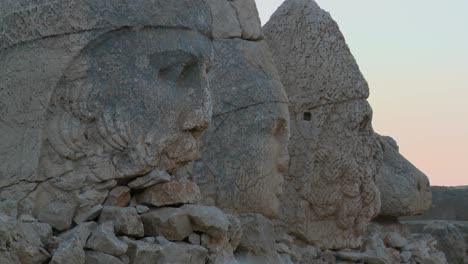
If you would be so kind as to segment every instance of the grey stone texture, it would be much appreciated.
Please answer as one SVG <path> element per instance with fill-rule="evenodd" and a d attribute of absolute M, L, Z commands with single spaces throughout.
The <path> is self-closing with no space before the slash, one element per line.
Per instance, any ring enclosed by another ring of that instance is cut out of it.
<path fill-rule="evenodd" d="M 379 140 L 383 151 L 383 163 L 379 173 L 376 176 L 376 182 L 381 194 L 381 209 L 379 215 L 385 217 L 395 217 L 416 215 L 421 214 L 430 208 L 432 197 L 429 180 L 425 174 L 419 170 L 404 157 L 399 152 L 399 148 L 395 140 L 390 137 L 379 136 Z"/>
<path fill-rule="evenodd" d="M 138 237 L 144 237 L 144 227 L 140 217 L 137 212 L 136 207 L 129 207 L 107 206 L 105 205 L 99 218 L 99 223 L 102 223 L 110 221 L 114 224 L 115 233 L 118 235 L 122 235 Z"/>
<path fill-rule="evenodd" d="M 188 237 L 189 235 L 193 233 L 193 229 L 186 211 L 178 208 L 166 207 L 164 208 L 154 209 L 142 215 L 141 216 L 146 236 L 156 236 L 161 235 L 168 239 L 176 241 L 181 241 Z"/>
<path fill-rule="evenodd" d="M 80 0 L 68 1 L 30 1 L 1 1 L 0 6 L 0 73 L 0 90 L 2 99 L 0 109 L 2 120 L 0 127 L 1 134 L 0 199 L 21 200 L 20 212 L 38 211 L 33 216 L 61 230 L 69 228 L 76 208 L 81 206 L 78 196 L 83 189 L 106 180 L 133 178 L 147 173 L 156 168 L 163 170 L 173 169 L 197 156 L 200 132 L 207 127 L 211 114 L 211 105 L 205 69 L 212 56 L 211 33 L 211 13 L 207 4 L 201 0 L 152 1 L 144 0 L 135 2 L 102 0 L 89 2 Z M 40 185 L 52 185 L 45 190 Z M 66 219 L 56 216 L 67 215 Z"/>
<path fill-rule="evenodd" d="M 432 206 L 426 212 L 419 216 L 408 217 L 402 218 L 408 220 L 440 220 L 463 221 L 468 221 L 468 186 L 444 187 L 446 186 L 431 186 L 432 198 Z"/>
<path fill-rule="evenodd" d="M 237 213 L 261 213 L 267 216 L 274 216 L 278 213 L 279 205 L 279 197 L 282 192 L 283 175 L 286 171 L 289 157 L 287 151 L 287 142 L 289 135 L 289 121 L 286 96 L 267 46 L 264 41 L 255 42 L 238 39 L 214 41 L 215 52 L 214 63 L 209 73 L 213 105 L 213 115 L 212 124 L 202 137 L 203 144 L 201 159 L 194 164 L 194 177 L 203 194 L 203 203 L 216 206 L 228 212 Z"/>
<path fill-rule="evenodd" d="M 371 218 L 378 214 L 380 207 L 380 194 L 374 181 L 382 159 L 381 152 L 371 124 L 372 118 L 372 111 L 366 99 L 369 94 L 368 86 L 335 21 L 312 0 L 287 0 L 279 8 L 264 27 L 264 34 L 273 55 L 283 84 L 289 99 L 289 110 L 291 118 L 291 137 L 289 145 L 290 162 L 289 172 L 286 178 L 280 216 L 283 229 L 311 243 L 318 245 L 322 248 L 353 248 L 361 245 L 361 239 Z"/>
<path fill-rule="evenodd" d="M 137 202 L 142 203 L 140 204 L 150 205 L 158 207 L 164 206 L 179 205 L 187 203 L 197 203 L 201 198 L 200 190 L 196 183 L 193 182 L 186 179 L 182 179 L 164 183 L 158 184 L 145 189 L 144 191 L 137 196 Z"/>

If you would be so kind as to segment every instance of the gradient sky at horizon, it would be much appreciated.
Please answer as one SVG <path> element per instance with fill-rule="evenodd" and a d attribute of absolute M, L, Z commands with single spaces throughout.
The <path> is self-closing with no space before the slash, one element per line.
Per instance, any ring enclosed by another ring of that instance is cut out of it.
<path fill-rule="evenodd" d="M 377 133 L 391 136 L 397 140 L 402 154 L 429 177 L 432 185 L 468 185 L 468 14 L 468 0 L 441 1 L 437 0 L 398 0 L 386 1 L 364 0 L 345 1 L 341 0 L 317 0 L 318 4 L 332 15 L 339 25 L 353 54 L 369 84 L 371 93 L 369 100 L 374 110 L 373 125 Z M 284 0 L 256 0 L 262 23 L 266 23 L 271 15 Z"/>

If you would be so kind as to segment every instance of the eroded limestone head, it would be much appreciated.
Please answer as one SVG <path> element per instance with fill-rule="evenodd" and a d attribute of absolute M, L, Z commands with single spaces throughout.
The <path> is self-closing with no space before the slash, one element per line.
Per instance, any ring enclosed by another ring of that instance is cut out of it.
<path fill-rule="evenodd" d="M 210 59 L 211 51 L 211 42 L 204 36 L 191 30 L 154 28 L 130 28 L 107 33 L 89 45 L 70 66 L 54 92 L 48 114 L 49 122 L 45 140 L 58 155 L 71 160 L 90 159 L 100 159 L 91 172 L 92 180 L 99 181 L 117 178 L 126 178 L 145 173 L 152 169 L 169 170 L 176 168 L 178 163 L 190 161 L 199 156 L 199 140 L 200 132 L 207 128 L 211 118 L 211 103 L 206 75 L 206 66 Z"/>
<path fill-rule="evenodd" d="M 378 216 L 394 218 L 405 216 L 409 216 L 421 214 L 431 207 L 432 194 L 428 177 L 418 169 L 409 161 L 399 153 L 399 148 L 396 142 L 393 138 L 386 136 L 378 136 L 383 152 L 383 163 L 380 172 L 376 178 L 376 183 L 381 193 L 382 207 Z"/>
<path fill-rule="evenodd" d="M 195 164 L 196 178 L 209 203 L 213 203 L 222 208 L 235 213 L 260 213 L 273 218 L 278 212 L 279 206 L 279 198 L 282 194 L 284 173 L 287 169 L 289 158 L 287 150 L 287 143 L 289 136 L 289 115 L 287 107 L 287 101 L 267 47 L 264 42 L 253 42 L 242 40 L 221 40 L 215 42 L 215 63 L 209 74 L 213 96 L 213 124 L 203 138 L 203 150 L 201 160 Z"/>
<path fill-rule="evenodd" d="M 7 78 L 0 78 L 0 85 L 24 92 L 18 97 L 33 104 L 17 110 L 14 103 L 10 108 L 12 124 L 18 113 L 25 112 L 31 121 L 20 123 L 16 129 L 23 129 L 28 137 L 11 134 L 10 138 L 26 146 L 20 150 L 11 148 L 19 165 L 26 156 L 31 165 L 24 169 L 19 166 L 2 167 L 1 187 L 8 185 L 8 191 L 2 192 L 2 198 L 21 200 L 20 210 L 60 230 L 68 229 L 75 212 L 88 206 L 83 193 L 99 193 L 99 197 L 119 181 L 124 182 L 155 169 L 170 172 L 199 157 L 200 136 L 211 120 L 212 107 L 207 76 L 207 67 L 211 62 L 213 50 L 211 36 L 211 13 L 205 1 L 106 1 L 44 1 L 39 7 L 31 1 L 2 1 L 0 16 L 2 31 L 0 35 L 0 55 L 5 63 L 0 66 Z M 67 223 L 61 226 L 46 218 L 58 212 L 66 215 Z M 10 170 L 3 175 L 4 168 Z M 26 53 L 28 60 L 22 60 Z"/>

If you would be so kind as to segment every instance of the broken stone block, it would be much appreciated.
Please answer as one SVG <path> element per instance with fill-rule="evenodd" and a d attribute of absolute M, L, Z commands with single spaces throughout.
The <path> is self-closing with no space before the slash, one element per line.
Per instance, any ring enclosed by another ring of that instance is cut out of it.
<path fill-rule="evenodd" d="M 149 173 L 145 175 L 134 180 L 128 184 L 129 187 L 133 189 L 143 189 L 161 183 L 168 182 L 171 180 L 171 176 L 165 171 L 154 170 Z"/>
<path fill-rule="evenodd" d="M 191 234 L 188 238 L 188 242 L 194 245 L 200 245 L 201 241 L 201 239 L 200 235 L 199 235 L 195 233 Z"/>
<path fill-rule="evenodd" d="M 235 8 L 242 31 L 242 38 L 248 40 L 257 40 L 262 38 L 262 31 L 261 24 L 256 4 L 254 0 L 233 0 L 229 2 Z"/>
<path fill-rule="evenodd" d="M 125 186 L 117 186 L 110 191 L 104 203 L 105 206 L 114 206 L 123 207 L 127 206 L 131 199 L 130 188 L 129 188 Z"/>
<path fill-rule="evenodd" d="M 230 1 L 224 0 L 210 0 L 206 2 L 210 5 L 210 7 L 213 19 L 213 30 L 212 34 L 214 39 L 221 39 L 237 37 L 241 37 L 242 33 L 235 9 L 230 3 Z"/>
<path fill-rule="evenodd" d="M 385 245 L 386 245 L 393 248 L 401 248 L 407 244 L 408 244 L 408 241 L 398 233 L 396 232 L 389 232 L 384 239 L 384 241 Z"/>
<path fill-rule="evenodd" d="M 85 263 L 88 264 L 125 264 L 120 259 L 111 255 L 97 251 L 87 251 L 85 252 L 86 256 L 86 260 Z"/>
<path fill-rule="evenodd" d="M 205 264 L 208 254 L 208 250 L 202 246 L 187 244 L 189 243 L 176 242 L 178 243 L 168 243 L 161 246 L 161 249 L 156 259 L 155 263 L 167 264 L 180 263 L 201 264 Z"/>
<path fill-rule="evenodd" d="M 115 231 L 117 235 L 125 235 L 139 237 L 144 237 L 144 228 L 139 215 L 138 214 L 136 208 L 132 207 L 123 207 L 109 206 L 105 206 L 103 209 L 99 219 L 99 223 L 103 223 L 105 222 L 112 221 L 114 224 Z"/>
<path fill-rule="evenodd" d="M 80 224 L 72 229 L 67 231 L 63 233 L 58 236 L 61 240 L 68 240 L 74 238 L 72 237 L 77 237 L 80 241 L 82 245 L 86 245 L 86 242 L 93 231 L 98 225 L 96 222 L 86 222 Z"/>
<path fill-rule="evenodd" d="M 149 207 L 142 205 L 138 205 L 135 207 L 137 210 L 138 214 L 142 214 L 147 213 L 150 209 Z"/>
<path fill-rule="evenodd" d="M 37 218 L 40 222 L 44 222 L 49 224 L 58 230 L 63 231 L 69 229 L 72 223 L 73 218 L 75 213 L 76 204 L 69 203 L 57 201 L 51 203 L 39 211 Z"/>
<path fill-rule="evenodd" d="M 242 237 L 242 227 L 239 218 L 229 214 L 226 215 L 229 221 L 228 233 L 227 234 L 231 247 L 235 250 L 239 244 Z"/>
<path fill-rule="evenodd" d="M 238 264 L 234 256 L 234 251 L 230 244 L 228 239 L 226 236 L 220 237 L 212 237 L 206 234 L 201 234 L 201 245 L 208 249 L 208 255 L 209 263 L 216 264 Z"/>
<path fill-rule="evenodd" d="M 187 213 L 192 224 L 192 228 L 196 231 L 203 232 L 213 237 L 221 237 L 227 234 L 230 222 L 226 216 L 221 210 L 216 207 L 212 206 L 196 205 L 185 205 L 179 208 L 183 210 Z"/>
<path fill-rule="evenodd" d="M 140 216 L 144 226 L 145 236 L 156 236 L 160 235 L 170 240 L 179 241 L 184 239 L 194 232 L 188 216 L 186 212 L 178 208 L 166 207 L 167 208 L 162 208 L 150 210 L 151 211 Z"/>
<path fill-rule="evenodd" d="M 93 231 L 86 244 L 86 248 L 87 248 L 113 255 L 118 256 L 125 254 L 129 246 L 124 242 L 120 241 L 114 234 L 114 226 L 112 222 L 106 222 L 101 224 Z"/>
<path fill-rule="evenodd" d="M 152 243 L 148 243 L 140 240 L 125 239 L 129 246 L 127 254 L 130 260 L 130 263 L 135 264 L 139 264 L 156 263 L 155 261 L 160 251 L 160 246 Z"/>
<path fill-rule="evenodd" d="M 185 179 L 181 179 L 183 180 L 174 181 L 155 185 L 145 189 L 142 193 L 137 196 L 137 202 L 143 204 L 153 205 L 158 207 L 170 205 L 175 205 L 195 203 L 199 201 L 201 197 L 200 191 L 198 187 L 194 182 Z"/>
<path fill-rule="evenodd" d="M 65 240 L 61 243 L 56 251 L 55 251 L 50 264 L 85 264 L 85 253 L 83 249 L 83 246 L 80 241 L 79 237 L 74 237 L 71 239 Z"/>
<path fill-rule="evenodd" d="M 97 218 L 101 212 L 103 207 L 100 203 L 90 208 L 79 208 L 76 212 L 75 216 L 72 220 L 77 224 L 81 224 L 81 223 L 93 220 Z"/>

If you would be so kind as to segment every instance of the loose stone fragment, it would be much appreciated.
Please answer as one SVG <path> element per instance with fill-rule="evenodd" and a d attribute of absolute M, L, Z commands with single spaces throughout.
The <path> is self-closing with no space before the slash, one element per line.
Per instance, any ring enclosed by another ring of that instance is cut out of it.
<path fill-rule="evenodd" d="M 125 254 L 128 248 L 128 245 L 117 238 L 114 233 L 114 227 L 112 222 L 106 222 L 99 225 L 92 233 L 87 242 L 86 247 L 92 249 L 116 256 Z"/>
<path fill-rule="evenodd" d="M 191 234 L 188 238 L 189 243 L 190 243 L 194 245 L 200 245 L 201 241 L 201 239 L 200 235 L 199 235 L 195 233 Z"/>
<path fill-rule="evenodd" d="M 77 211 L 73 220 L 76 224 L 78 224 L 96 219 L 102 211 L 103 207 L 101 204 L 98 204 L 90 208 L 85 211 L 80 210 L 81 208 L 77 210 Z"/>
<path fill-rule="evenodd" d="M 111 255 L 97 251 L 86 251 L 86 259 L 85 263 L 88 264 L 125 264 L 120 259 Z"/>
<path fill-rule="evenodd" d="M 86 222 L 80 224 L 72 229 L 60 234 L 59 238 L 63 240 L 69 240 L 73 238 L 73 237 L 77 237 L 80 241 L 82 245 L 86 245 L 86 242 L 93 231 L 99 225 L 95 222 Z"/>
<path fill-rule="evenodd" d="M 99 219 L 99 223 L 102 223 L 110 221 L 114 223 L 115 233 L 118 235 L 125 235 L 139 237 L 144 237 L 144 228 L 139 215 L 138 214 L 136 208 L 132 207 L 123 207 L 109 206 L 105 206 L 101 214 Z"/>
<path fill-rule="evenodd" d="M 110 191 L 105 202 L 104 203 L 105 206 L 116 206 L 123 207 L 127 206 L 131 198 L 130 190 L 128 187 L 124 186 L 118 186 L 116 187 Z"/>
<path fill-rule="evenodd" d="M 180 263 L 201 264 L 205 264 L 207 259 L 208 251 L 207 249 L 201 246 L 188 244 L 186 243 L 178 242 L 176 243 L 168 243 L 161 246 L 161 250 L 158 255 L 156 259 L 155 263 L 168 264 Z"/>
<path fill-rule="evenodd" d="M 128 184 L 129 187 L 133 189 L 142 189 L 147 188 L 156 184 L 167 182 L 171 181 L 171 176 L 165 171 L 154 170 L 149 173 L 145 175 L 134 180 Z"/>
<path fill-rule="evenodd" d="M 155 185 L 145 189 L 142 193 L 137 196 L 137 202 L 143 204 L 153 205 L 158 207 L 170 205 L 176 205 L 188 203 L 194 203 L 198 202 L 201 198 L 200 191 L 198 187 L 194 182 L 184 179 L 182 180 L 169 182 Z"/>
<path fill-rule="evenodd" d="M 76 206 L 77 205 L 63 202 L 53 202 L 44 208 L 40 210 L 39 214 L 38 214 L 37 218 L 40 222 L 44 222 L 49 224 L 53 227 L 61 231 L 69 229 L 72 223 L 73 218 L 75 213 Z"/>
<path fill-rule="evenodd" d="M 184 210 L 188 215 L 191 222 L 194 230 L 202 232 L 214 237 L 220 237 L 226 235 L 229 227 L 230 222 L 226 216 L 221 210 L 216 207 L 212 206 L 196 205 L 183 205 L 180 209 Z"/>
<path fill-rule="evenodd" d="M 194 232 L 188 216 L 186 212 L 178 208 L 166 207 L 167 208 L 154 209 L 149 212 L 142 215 L 141 217 L 144 227 L 145 232 L 145 236 L 156 236 L 160 235 L 170 240 L 180 241 L 184 239 Z"/>
<path fill-rule="evenodd" d="M 390 247 L 395 248 L 401 248 L 407 244 L 409 242 L 398 233 L 396 232 L 389 232 L 386 236 L 384 240 L 385 244 Z"/>
<path fill-rule="evenodd" d="M 83 246 L 80 241 L 79 237 L 73 237 L 72 239 L 68 239 L 63 241 L 55 252 L 49 264 L 85 264 L 85 253 L 83 249 Z"/>

